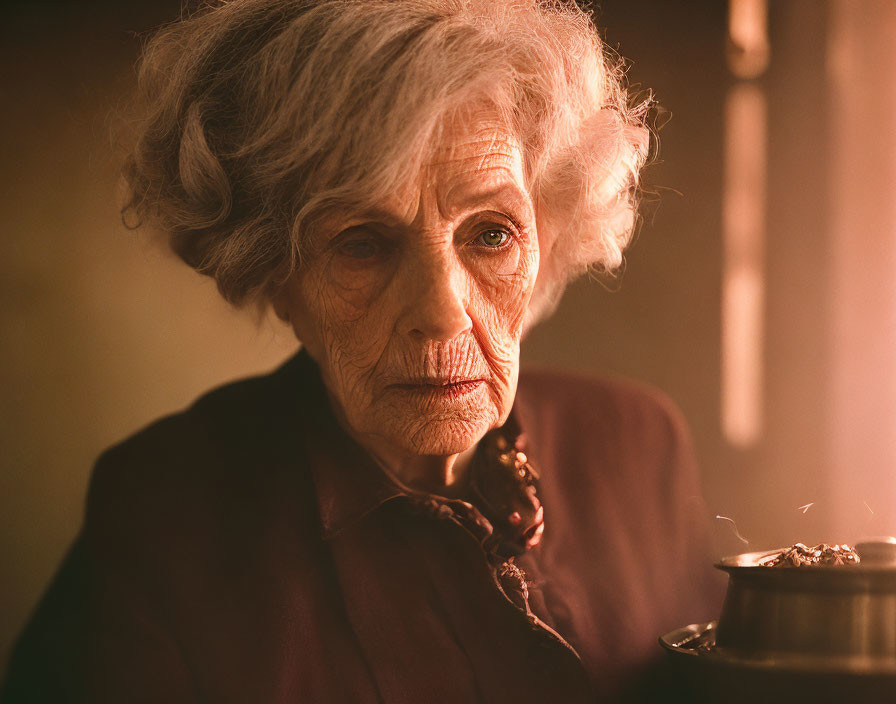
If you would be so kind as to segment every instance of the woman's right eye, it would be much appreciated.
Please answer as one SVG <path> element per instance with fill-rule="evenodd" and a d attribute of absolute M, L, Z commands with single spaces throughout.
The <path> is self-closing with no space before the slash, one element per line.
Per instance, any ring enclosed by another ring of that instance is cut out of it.
<path fill-rule="evenodd" d="M 340 243 L 337 248 L 340 254 L 356 259 L 361 260 L 370 259 L 378 255 L 382 249 L 378 243 L 371 239 L 354 239 Z"/>
<path fill-rule="evenodd" d="M 396 256 L 398 241 L 388 233 L 378 228 L 357 226 L 343 230 L 329 243 L 326 269 L 329 282 L 343 299 L 357 306 L 362 306 L 388 283 L 398 260 Z"/>
<path fill-rule="evenodd" d="M 364 226 L 357 226 L 346 229 L 338 235 L 334 243 L 334 251 L 340 256 L 360 263 L 377 259 L 388 253 L 393 242 L 379 230 Z"/>

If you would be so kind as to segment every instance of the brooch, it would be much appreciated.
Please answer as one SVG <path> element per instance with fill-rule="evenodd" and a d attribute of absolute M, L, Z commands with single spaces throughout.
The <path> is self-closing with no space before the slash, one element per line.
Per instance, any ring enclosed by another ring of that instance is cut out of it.
<path fill-rule="evenodd" d="M 544 528 L 544 509 L 536 494 L 535 481 L 539 476 L 523 450 L 523 436 L 518 436 L 512 444 L 500 431 L 496 431 L 482 440 L 481 455 L 474 460 L 469 490 L 470 499 L 494 527 L 497 539 L 496 552 L 505 558 L 521 554 L 537 545 L 541 540 Z"/>

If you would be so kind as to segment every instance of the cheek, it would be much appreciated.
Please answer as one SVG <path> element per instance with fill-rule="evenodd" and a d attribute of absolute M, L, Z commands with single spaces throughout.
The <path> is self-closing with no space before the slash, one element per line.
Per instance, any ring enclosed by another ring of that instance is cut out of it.
<path fill-rule="evenodd" d="M 537 247 L 522 246 L 510 258 L 491 268 L 476 267 L 470 313 L 474 323 L 474 332 L 484 355 L 492 369 L 499 388 L 495 390 L 495 395 L 513 395 L 519 366 L 519 347 L 525 316 L 534 286 L 539 260 Z"/>
<path fill-rule="evenodd" d="M 538 269 L 538 248 L 525 242 L 493 261 L 478 259 L 470 268 L 474 284 L 471 299 L 471 312 L 481 323 L 482 333 L 500 347 L 515 351 L 521 337 L 523 323 L 533 289 Z"/>
<path fill-rule="evenodd" d="M 344 401 L 351 398 L 358 404 L 362 403 L 366 388 L 364 381 L 371 375 L 388 341 L 388 332 L 392 327 L 388 320 L 388 310 L 379 300 L 379 292 L 383 288 L 382 277 L 366 275 L 362 270 L 353 278 L 345 266 L 338 269 L 328 266 L 320 266 L 303 278 L 299 296 L 305 303 L 307 326 L 309 330 L 307 341 L 300 330 L 296 330 L 297 336 L 304 342 L 328 378 L 330 388 Z"/>

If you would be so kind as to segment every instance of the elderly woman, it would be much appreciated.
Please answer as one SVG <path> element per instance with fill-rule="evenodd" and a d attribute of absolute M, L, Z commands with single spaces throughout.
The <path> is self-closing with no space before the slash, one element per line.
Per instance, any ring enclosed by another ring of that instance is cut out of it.
<path fill-rule="evenodd" d="M 157 422 L 101 456 L 93 475 L 83 529 L 12 658 L 3 702 L 570 702 L 632 696 L 650 681 L 660 633 L 714 613 L 705 576 L 698 486 L 682 421 L 657 393 L 625 383 L 545 373 L 517 375 L 523 334 L 552 310 L 569 279 L 591 268 L 613 271 L 632 232 L 638 170 L 646 159 L 644 108 L 630 108 L 618 67 L 609 62 L 589 17 L 570 0 L 233 0 L 215 3 L 158 33 L 146 47 L 140 76 L 146 116 L 125 173 L 131 196 L 126 212 L 161 228 L 184 262 L 214 279 L 227 301 L 273 309 L 302 343 L 302 351 L 274 373 L 216 389 L 183 412 Z"/>

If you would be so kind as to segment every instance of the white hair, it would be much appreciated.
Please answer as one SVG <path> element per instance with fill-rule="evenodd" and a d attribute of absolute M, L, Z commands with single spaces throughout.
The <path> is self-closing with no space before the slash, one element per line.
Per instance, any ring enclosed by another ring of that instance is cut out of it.
<path fill-rule="evenodd" d="M 222 294 L 233 303 L 266 303 L 301 262 L 302 247 L 317 218 L 327 210 L 364 207 L 391 193 L 419 169 L 447 122 L 471 105 L 488 105 L 521 143 L 539 231 L 541 267 L 530 309 L 529 324 L 551 312 L 569 280 L 591 268 L 610 272 L 618 268 L 635 223 L 638 175 L 647 155 L 648 132 L 644 126 L 645 104 L 630 106 L 619 60 L 607 53 L 588 14 L 570 0 L 231 0 L 216 2 L 158 32 L 146 45 L 138 78 L 144 111 L 140 135 L 124 169 L 130 197 L 124 215 L 154 222 L 168 235 L 171 247 L 191 266 L 215 279 Z"/>

